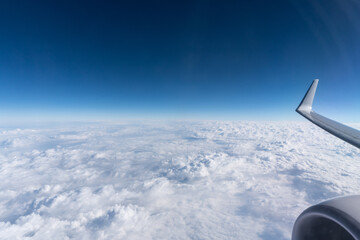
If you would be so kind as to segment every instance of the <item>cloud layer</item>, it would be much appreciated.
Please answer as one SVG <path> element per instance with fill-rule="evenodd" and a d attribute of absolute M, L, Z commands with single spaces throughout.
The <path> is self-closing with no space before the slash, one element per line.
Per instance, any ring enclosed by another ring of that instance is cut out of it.
<path fill-rule="evenodd" d="M 359 150 L 337 139 L 308 123 L 222 122 L 218 121 L 180 122 L 123 123 L 115 124 L 78 124 L 30 129 L 0 129 L 0 239 L 289 239 L 294 221 L 305 208 L 328 198 L 359 193 L 360 171 Z"/>

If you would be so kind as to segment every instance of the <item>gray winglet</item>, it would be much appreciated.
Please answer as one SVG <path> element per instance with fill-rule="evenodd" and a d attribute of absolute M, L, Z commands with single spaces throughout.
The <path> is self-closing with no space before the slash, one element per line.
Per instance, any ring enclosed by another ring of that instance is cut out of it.
<path fill-rule="evenodd" d="M 298 112 L 307 111 L 305 112 L 310 112 L 312 109 L 313 100 L 315 95 L 319 79 L 315 79 L 308 90 L 300 104 L 296 110 Z"/>
<path fill-rule="evenodd" d="M 316 125 L 333 135 L 353 145 L 358 148 L 360 148 L 360 132 L 357 130 L 327 118 L 319 114 L 312 110 L 313 101 L 318 83 L 319 79 L 315 79 L 308 90 L 300 104 L 296 110 L 300 114 L 307 119 Z"/>

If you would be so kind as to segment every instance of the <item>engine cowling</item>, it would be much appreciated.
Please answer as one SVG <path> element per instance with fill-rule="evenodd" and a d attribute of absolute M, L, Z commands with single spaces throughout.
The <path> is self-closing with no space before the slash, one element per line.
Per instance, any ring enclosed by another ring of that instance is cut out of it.
<path fill-rule="evenodd" d="M 302 240 L 317 239 L 332 240 L 339 239 L 343 240 L 360 239 L 360 195 L 352 196 L 338 198 L 326 201 L 308 208 L 298 217 L 294 225 L 292 233 L 292 240 Z"/>

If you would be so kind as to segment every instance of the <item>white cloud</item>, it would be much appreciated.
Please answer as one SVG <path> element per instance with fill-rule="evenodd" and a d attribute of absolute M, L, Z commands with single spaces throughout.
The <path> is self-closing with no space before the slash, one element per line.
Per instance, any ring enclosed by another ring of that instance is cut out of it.
<path fill-rule="evenodd" d="M 298 215 L 308 206 L 331 197 L 357 193 L 357 184 L 360 178 L 359 166 L 355 164 L 359 153 L 357 149 L 333 137 L 308 123 L 280 123 L 203 121 L 199 122 L 161 122 L 138 124 L 77 124 L 73 126 L 31 129 L 0 130 L 0 239 L 7 239 L 289 239 L 293 223 Z"/>

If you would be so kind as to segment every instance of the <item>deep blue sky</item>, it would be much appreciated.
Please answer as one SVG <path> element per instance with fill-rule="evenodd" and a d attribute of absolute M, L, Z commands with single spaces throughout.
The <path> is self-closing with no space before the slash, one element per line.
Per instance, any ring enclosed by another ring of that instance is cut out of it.
<path fill-rule="evenodd" d="M 57 119 L 177 118 L 229 119 L 258 120 L 301 120 L 294 111 L 314 77 L 320 80 L 315 106 L 318 111 L 339 120 L 360 122 L 360 67 L 360 3 L 348 0 L 322 0 L 192 1 L 38 1 L 26 1 L 6 0 L 0 2 L 0 117 L 8 119 L 47 118 Z"/>

